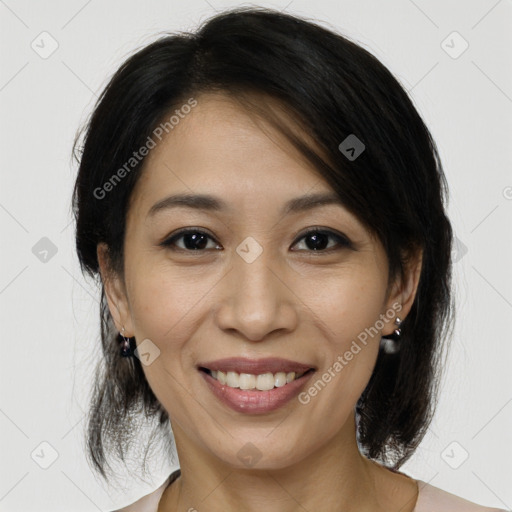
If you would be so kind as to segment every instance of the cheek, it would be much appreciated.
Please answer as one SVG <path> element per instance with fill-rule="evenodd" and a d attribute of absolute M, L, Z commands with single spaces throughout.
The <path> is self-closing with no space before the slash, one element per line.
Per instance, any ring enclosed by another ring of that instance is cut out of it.
<path fill-rule="evenodd" d="M 156 346 L 155 352 L 159 356 L 149 365 L 143 365 L 143 370 L 150 386 L 161 402 L 167 407 L 172 398 L 172 407 L 185 407 L 189 395 L 183 391 L 181 383 L 190 378 L 190 369 L 195 366 L 198 351 L 190 341 L 198 337 L 197 330 L 207 323 L 207 315 L 214 305 L 213 290 L 220 277 L 212 272 L 200 272 L 194 269 L 170 268 L 168 264 L 164 266 L 157 261 L 133 268 L 130 295 L 130 307 L 137 344 L 141 341 L 148 339 Z"/>
<path fill-rule="evenodd" d="M 323 275 L 319 273 L 314 279 L 302 278 L 298 280 L 295 288 L 304 305 L 304 313 L 316 322 L 331 346 L 337 351 L 344 351 L 351 341 L 358 338 L 364 338 L 364 332 L 368 336 L 368 340 L 380 339 L 379 335 L 375 333 L 375 326 L 379 332 L 383 327 L 382 322 L 378 322 L 385 303 L 386 283 L 378 268 L 368 265 L 354 265 L 335 272 Z"/>
<path fill-rule="evenodd" d="M 347 295 L 341 292 L 337 295 L 330 295 L 338 299 L 335 308 L 318 309 L 324 325 L 328 326 L 324 331 L 324 342 L 319 346 L 321 353 L 321 365 L 316 373 L 298 397 L 303 409 L 302 420 L 320 437 L 327 439 L 334 435 L 347 421 L 354 410 L 355 406 L 371 377 L 379 351 L 380 339 L 380 330 L 375 331 L 375 324 L 381 311 L 380 294 L 375 294 L 371 301 L 368 296 Z"/>
<path fill-rule="evenodd" d="M 208 322 L 207 315 L 218 305 L 215 296 L 222 288 L 223 284 L 218 272 L 208 272 L 203 268 L 191 266 L 187 268 L 170 268 L 169 264 L 141 257 L 128 264 L 130 307 L 137 340 L 150 339 L 159 347 L 160 351 L 173 356 L 168 364 L 187 363 L 187 340 L 192 339 L 196 330 Z M 286 278 L 296 300 L 297 315 L 302 318 L 297 325 L 300 332 L 310 331 L 322 348 L 322 366 L 332 364 L 338 356 L 350 349 L 353 340 L 367 341 L 370 346 L 381 338 L 372 329 L 382 310 L 386 284 L 377 268 L 367 264 L 354 264 L 337 270 L 291 273 Z M 369 350 L 365 350 L 357 359 L 374 359 Z M 226 296 L 225 290 L 221 293 Z"/>
<path fill-rule="evenodd" d="M 367 266 L 364 272 L 354 268 L 337 276 L 318 280 L 314 290 L 304 288 L 302 292 L 309 310 L 311 319 L 322 333 L 323 340 L 319 345 L 321 356 L 321 367 L 312 380 L 311 385 L 305 388 L 302 403 L 315 409 L 321 418 L 325 414 L 330 414 L 341 421 L 352 409 L 371 377 L 378 353 L 383 324 L 380 319 L 383 309 L 386 283 L 379 272 Z M 335 410 L 329 411 L 336 404 Z M 330 425 L 336 425 L 336 420 Z"/>
<path fill-rule="evenodd" d="M 131 312 L 134 322 L 135 330 L 147 337 L 152 337 L 161 341 L 176 339 L 183 339 L 183 330 L 195 322 L 190 319 L 203 310 L 208 299 L 207 292 L 213 288 L 218 277 L 188 270 L 178 269 L 169 269 L 168 264 L 165 268 L 160 264 L 140 264 L 132 274 L 131 287 L 129 291 Z"/>

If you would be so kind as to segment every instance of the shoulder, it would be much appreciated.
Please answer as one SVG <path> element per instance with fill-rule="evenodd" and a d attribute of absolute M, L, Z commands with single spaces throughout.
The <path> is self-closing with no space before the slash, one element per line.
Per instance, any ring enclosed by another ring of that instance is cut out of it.
<path fill-rule="evenodd" d="M 117 509 L 111 512 L 157 512 L 159 502 L 164 491 L 168 485 L 169 485 L 180 476 L 180 470 L 178 469 L 171 474 L 156 490 L 142 497 L 136 501 L 122 508 Z"/>
<path fill-rule="evenodd" d="M 466 500 L 460 497 L 417 479 L 419 489 L 419 493 L 417 503 L 414 512 L 507 512 L 502 509 L 491 508 L 482 506 Z"/>

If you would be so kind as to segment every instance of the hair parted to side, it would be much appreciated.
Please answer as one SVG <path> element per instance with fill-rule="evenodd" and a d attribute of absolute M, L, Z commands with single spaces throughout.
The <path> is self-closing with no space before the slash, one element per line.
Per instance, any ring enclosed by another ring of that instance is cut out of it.
<path fill-rule="evenodd" d="M 402 272 L 409 256 L 419 249 L 424 250 L 418 291 L 411 310 L 402 324 L 401 349 L 393 355 L 380 351 L 374 371 L 357 405 L 358 444 L 365 455 L 397 470 L 411 455 L 423 437 L 434 413 L 444 342 L 452 332 L 451 257 L 452 230 L 445 211 L 447 185 L 435 143 L 404 89 L 380 61 L 356 43 L 311 21 L 269 9 L 249 7 L 225 11 L 206 21 L 196 32 L 165 35 L 133 54 L 117 71 L 103 91 L 86 126 L 80 148 L 78 136 L 73 152 L 80 165 L 72 198 L 76 225 L 76 247 L 82 271 L 101 283 L 101 332 L 102 358 L 98 364 L 86 431 L 89 461 L 106 480 L 111 469 L 109 459 L 124 459 L 129 446 L 138 438 L 137 420 L 144 417 L 153 422 L 155 430 L 170 444 L 169 416 L 150 389 L 138 358 L 121 358 L 116 331 L 107 305 L 96 252 L 99 242 L 108 244 L 110 270 L 123 278 L 123 247 L 126 217 L 132 192 L 145 167 L 143 159 L 101 199 L 97 192 L 132 156 L 134 151 L 144 145 L 158 124 L 192 97 L 197 98 L 206 91 L 226 94 L 282 132 L 342 199 L 344 203 L 383 244 L 389 261 L 390 279 Z M 355 134 L 365 145 L 365 152 L 351 162 L 337 148 L 349 134 Z M 299 134 L 306 132 L 314 141 L 315 147 Z M 277 113 L 276 104 L 286 112 L 286 119 Z"/>

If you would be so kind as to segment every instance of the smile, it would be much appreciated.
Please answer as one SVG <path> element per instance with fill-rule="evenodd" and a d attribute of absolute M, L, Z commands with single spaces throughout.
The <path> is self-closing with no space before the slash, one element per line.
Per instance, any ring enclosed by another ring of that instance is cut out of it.
<path fill-rule="evenodd" d="M 210 370 L 206 369 L 202 369 L 223 385 L 226 385 L 232 388 L 238 388 L 242 390 L 252 390 L 256 389 L 262 391 L 267 391 L 275 388 L 284 386 L 295 380 L 300 378 L 308 372 L 314 369 L 299 373 L 291 372 L 278 372 L 274 374 L 269 372 L 256 375 L 245 373 L 239 373 L 232 371 L 224 372 L 220 370 Z"/>
<path fill-rule="evenodd" d="M 236 411 L 251 414 L 260 414 L 272 412 L 282 407 L 298 395 L 315 372 L 316 368 L 306 364 L 279 358 L 252 359 L 242 358 L 228 358 L 215 361 L 200 363 L 197 368 L 212 395 L 224 406 Z"/>

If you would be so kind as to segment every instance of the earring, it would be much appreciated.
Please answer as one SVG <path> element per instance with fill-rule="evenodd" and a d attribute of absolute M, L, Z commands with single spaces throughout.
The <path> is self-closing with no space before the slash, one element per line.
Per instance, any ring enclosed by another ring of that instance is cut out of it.
<path fill-rule="evenodd" d="M 119 335 L 120 340 L 121 344 L 121 348 L 120 355 L 123 357 L 132 357 L 134 354 L 130 343 L 131 339 L 127 337 L 126 338 L 123 334 L 125 330 L 124 325 Z"/>
<path fill-rule="evenodd" d="M 401 329 L 400 327 L 402 323 L 402 320 L 398 317 L 396 317 L 395 322 L 395 323 L 397 326 L 397 327 L 394 331 L 394 333 L 398 339 L 401 335 Z"/>
<path fill-rule="evenodd" d="M 387 354 L 392 354 L 397 353 L 400 349 L 400 338 L 402 333 L 401 328 L 402 320 L 398 317 L 396 317 L 395 322 L 396 328 L 390 338 L 381 337 L 381 347 L 383 351 Z"/>

